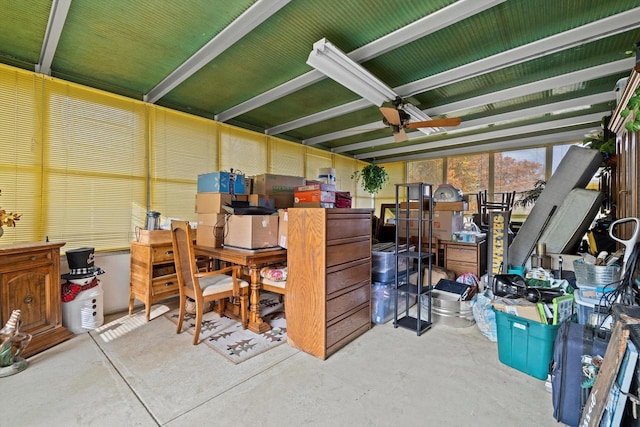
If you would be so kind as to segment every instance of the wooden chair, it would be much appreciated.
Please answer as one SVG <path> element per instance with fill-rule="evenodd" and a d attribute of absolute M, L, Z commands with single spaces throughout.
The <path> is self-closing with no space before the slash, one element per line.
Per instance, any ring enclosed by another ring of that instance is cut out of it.
<path fill-rule="evenodd" d="M 266 278 L 262 278 L 262 289 L 268 292 L 272 292 L 278 294 L 280 297 L 280 301 L 282 301 L 285 294 L 286 285 L 286 281 L 276 281 Z"/>
<path fill-rule="evenodd" d="M 195 327 L 193 345 L 197 345 L 201 328 L 204 303 L 211 301 L 218 301 L 224 309 L 224 299 L 237 296 L 240 300 L 240 307 L 242 327 L 246 329 L 248 322 L 248 290 L 249 284 L 245 281 L 238 278 L 241 266 L 230 266 L 218 270 L 202 272 L 198 269 L 193 243 L 193 238 L 190 226 L 187 221 L 179 221 L 173 220 L 171 225 L 174 259 L 178 281 L 180 306 L 177 328 L 177 333 L 181 332 L 183 320 L 186 313 L 186 300 L 188 296 L 195 301 L 196 311 Z"/>
<path fill-rule="evenodd" d="M 286 280 L 284 281 L 273 280 L 266 277 L 262 277 L 261 273 L 261 281 L 262 289 L 268 292 L 271 292 L 279 295 L 279 300 L 282 302 L 284 298 L 286 286 Z"/>

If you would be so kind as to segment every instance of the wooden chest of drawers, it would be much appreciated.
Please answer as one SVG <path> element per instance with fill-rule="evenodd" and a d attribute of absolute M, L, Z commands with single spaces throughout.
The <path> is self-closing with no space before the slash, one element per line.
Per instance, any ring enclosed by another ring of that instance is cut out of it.
<path fill-rule="evenodd" d="M 178 284 L 175 269 L 172 242 L 168 242 L 151 243 L 131 242 L 130 277 L 130 288 L 129 313 L 132 313 L 135 298 L 141 301 L 145 304 L 146 320 L 150 320 L 150 306 L 156 302 L 179 294 Z"/>
<path fill-rule="evenodd" d="M 458 275 L 468 272 L 474 273 L 478 278 L 487 272 L 487 244 L 485 240 L 479 243 L 467 243 L 448 241 L 441 241 L 444 245 L 444 268 L 454 272 Z"/>
<path fill-rule="evenodd" d="M 369 329 L 371 325 L 370 297 L 371 291 L 371 211 L 366 209 L 291 208 L 289 212 L 287 261 L 288 275 L 285 300 L 288 340 L 291 345 L 315 356 L 324 359 Z"/>

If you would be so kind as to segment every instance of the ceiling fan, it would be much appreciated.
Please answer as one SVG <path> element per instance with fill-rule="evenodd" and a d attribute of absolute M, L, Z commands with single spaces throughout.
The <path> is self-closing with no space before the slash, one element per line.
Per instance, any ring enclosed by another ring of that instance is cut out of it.
<path fill-rule="evenodd" d="M 433 133 L 435 128 L 449 126 L 456 126 L 461 123 L 461 118 L 432 119 L 414 105 L 404 102 L 400 96 L 367 70 L 324 38 L 315 43 L 309 55 L 307 63 L 333 80 L 378 106 L 384 117 L 383 123 L 387 126 L 392 128 L 395 141 L 400 142 L 407 140 L 407 135 L 405 129 L 415 128 L 427 134 Z M 394 107 L 383 107 L 382 104 L 392 102 Z"/>
<path fill-rule="evenodd" d="M 410 104 L 405 104 L 399 96 L 393 100 L 394 107 L 378 107 L 384 116 L 383 123 L 392 129 L 395 142 L 402 142 L 408 139 L 405 129 L 435 128 L 439 127 L 456 126 L 461 123 L 461 119 L 457 117 L 451 118 L 432 119 L 410 122 L 412 116 L 404 110 L 404 106 Z"/>

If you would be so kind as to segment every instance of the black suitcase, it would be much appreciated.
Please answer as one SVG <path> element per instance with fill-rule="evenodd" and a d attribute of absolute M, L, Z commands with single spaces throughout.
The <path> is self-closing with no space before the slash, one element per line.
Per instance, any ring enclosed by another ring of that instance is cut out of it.
<path fill-rule="evenodd" d="M 554 346 L 554 353 L 551 372 L 553 415 L 556 420 L 572 427 L 579 425 L 581 414 L 595 380 L 597 361 L 594 366 L 591 362 L 597 356 L 604 357 L 611 334 L 609 330 L 597 329 L 590 326 L 571 322 L 565 322 L 559 327 Z"/>

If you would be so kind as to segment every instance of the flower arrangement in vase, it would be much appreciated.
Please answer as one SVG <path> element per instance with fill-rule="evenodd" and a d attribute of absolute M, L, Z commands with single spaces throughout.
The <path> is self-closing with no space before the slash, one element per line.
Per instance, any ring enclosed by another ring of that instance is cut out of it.
<path fill-rule="evenodd" d="M 11 212 L 7 213 L 6 210 L 0 207 L 0 237 L 3 233 L 3 226 L 12 227 L 16 227 L 16 222 L 20 219 L 21 215 L 17 213 Z M 1 195 L 1 189 L 0 192 Z"/>

